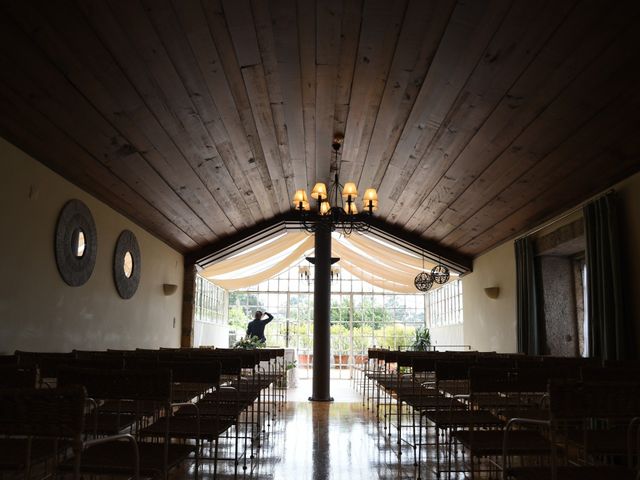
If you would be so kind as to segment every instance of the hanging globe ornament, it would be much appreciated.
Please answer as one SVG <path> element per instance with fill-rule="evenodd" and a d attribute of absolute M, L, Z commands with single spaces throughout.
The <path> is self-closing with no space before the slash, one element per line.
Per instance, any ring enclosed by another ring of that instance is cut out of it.
<path fill-rule="evenodd" d="M 440 284 L 444 284 L 449 280 L 450 276 L 450 272 L 448 268 L 441 264 L 437 264 L 431 271 L 431 275 L 435 283 Z"/>
<path fill-rule="evenodd" d="M 431 289 L 433 285 L 434 280 L 431 274 L 427 272 L 421 272 L 415 277 L 414 282 L 415 287 L 420 291 L 425 292 Z"/>
<path fill-rule="evenodd" d="M 431 273 L 425 271 L 424 262 L 424 253 L 425 252 L 421 251 L 422 265 L 423 272 L 419 273 L 414 280 L 414 285 L 419 291 L 426 292 L 432 288 L 434 282 L 434 278 Z"/>

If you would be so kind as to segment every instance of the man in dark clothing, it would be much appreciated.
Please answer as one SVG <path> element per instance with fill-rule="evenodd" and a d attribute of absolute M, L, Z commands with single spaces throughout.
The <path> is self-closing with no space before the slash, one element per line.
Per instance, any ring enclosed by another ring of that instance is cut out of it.
<path fill-rule="evenodd" d="M 250 336 L 258 337 L 262 343 L 266 343 L 266 338 L 264 334 L 264 330 L 266 325 L 273 320 L 273 316 L 269 313 L 265 312 L 264 313 L 258 310 L 255 314 L 255 319 L 248 323 L 247 333 L 247 337 Z M 262 320 L 263 315 L 267 316 L 267 320 Z"/>

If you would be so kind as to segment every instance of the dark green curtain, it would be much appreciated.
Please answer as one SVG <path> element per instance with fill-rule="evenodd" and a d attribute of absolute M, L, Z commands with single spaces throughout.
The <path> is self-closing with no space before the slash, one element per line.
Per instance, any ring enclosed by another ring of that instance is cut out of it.
<path fill-rule="evenodd" d="M 538 316 L 536 275 L 533 242 L 529 236 L 515 241 L 516 269 L 517 291 L 517 330 L 518 352 L 532 355 L 538 355 L 542 353 L 541 343 L 540 324 Z"/>
<path fill-rule="evenodd" d="M 589 332 L 589 356 L 607 359 L 624 359 L 627 354 L 627 339 L 631 332 L 625 326 L 623 306 L 620 255 L 620 243 L 616 207 L 616 198 L 614 193 L 610 193 L 587 204 L 583 210 L 585 222 L 587 285 L 588 294 L 587 305 Z"/>

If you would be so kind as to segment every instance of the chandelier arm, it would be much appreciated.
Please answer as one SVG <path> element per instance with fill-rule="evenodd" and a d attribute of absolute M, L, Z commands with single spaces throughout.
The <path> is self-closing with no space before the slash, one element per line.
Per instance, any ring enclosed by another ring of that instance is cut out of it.
<path fill-rule="evenodd" d="M 311 215 L 302 210 L 300 210 L 301 218 L 301 222 L 305 230 L 310 233 L 314 233 L 316 229 L 316 225 L 312 222 L 309 222 L 310 217 Z"/>

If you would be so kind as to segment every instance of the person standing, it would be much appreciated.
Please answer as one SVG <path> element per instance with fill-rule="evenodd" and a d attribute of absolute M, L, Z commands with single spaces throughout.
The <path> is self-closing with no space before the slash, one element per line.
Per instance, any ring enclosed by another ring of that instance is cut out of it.
<path fill-rule="evenodd" d="M 249 322 L 247 329 L 247 337 L 251 336 L 258 337 L 262 343 L 266 343 L 266 338 L 264 334 L 264 330 L 267 324 L 272 321 L 274 317 L 269 313 L 258 310 L 255 312 L 255 316 L 253 320 Z M 262 320 L 263 315 L 267 316 L 266 320 Z"/>

